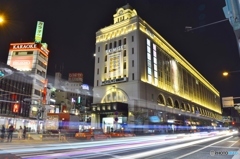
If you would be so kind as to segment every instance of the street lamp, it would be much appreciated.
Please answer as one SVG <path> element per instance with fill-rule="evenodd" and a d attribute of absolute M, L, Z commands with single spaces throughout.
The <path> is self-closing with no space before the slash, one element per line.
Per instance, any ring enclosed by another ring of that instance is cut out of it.
<path fill-rule="evenodd" d="M 0 16 L 0 24 L 4 22 L 4 18 Z"/>
<path fill-rule="evenodd" d="M 225 71 L 223 72 L 223 76 L 227 76 L 232 73 L 240 73 L 240 70 L 235 70 L 237 71 Z"/>

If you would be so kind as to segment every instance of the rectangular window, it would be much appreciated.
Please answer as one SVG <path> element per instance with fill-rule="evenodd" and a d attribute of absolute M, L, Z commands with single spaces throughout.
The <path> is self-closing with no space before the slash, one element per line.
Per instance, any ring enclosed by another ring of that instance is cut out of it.
<path fill-rule="evenodd" d="M 110 43 L 109 49 L 112 49 L 112 43 Z"/>
<path fill-rule="evenodd" d="M 99 57 L 98 59 L 98 64 L 99 62 Z"/>
<path fill-rule="evenodd" d="M 114 48 L 117 47 L 117 43 L 118 42 L 114 41 Z"/>
<path fill-rule="evenodd" d="M 126 69 L 126 62 L 124 62 L 124 68 L 122 69 Z"/>
<path fill-rule="evenodd" d="M 134 36 L 132 36 L 132 42 L 134 42 Z"/>
<path fill-rule="evenodd" d="M 109 49 L 108 48 L 108 44 L 105 44 L 105 50 Z"/>
<path fill-rule="evenodd" d="M 98 52 L 100 52 L 100 47 L 98 47 Z"/>
<path fill-rule="evenodd" d="M 99 74 L 99 69 L 97 69 L 97 74 Z"/>
<path fill-rule="evenodd" d="M 148 81 L 150 83 L 152 83 L 152 60 L 151 55 L 152 57 L 151 50 L 151 43 L 149 39 L 147 39 L 147 67 Z"/>
<path fill-rule="evenodd" d="M 134 54 L 134 48 L 132 48 L 132 54 Z"/>
<path fill-rule="evenodd" d="M 121 40 L 118 41 L 118 46 L 119 46 L 123 45 L 121 44 Z"/>
<path fill-rule="evenodd" d="M 105 73 L 107 73 L 107 67 L 105 67 L 104 72 Z"/>
<path fill-rule="evenodd" d="M 132 73 L 132 80 L 134 80 L 134 73 Z"/>
<path fill-rule="evenodd" d="M 122 56 L 126 57 L 126 50 L 124 50 L 124 55 Z"/>
<path fill-rule="evenodd" d="M 107 60 L 107 55 L 105 55 L 105 63 Z"/>
<path fill-rule="evenodd" d="M 126 38 L 124 38 L 124 43 L 122 44 L 126 45 Z"/>
<path fill-rule="evenodd" d="M 132 60 L 132 67 L 134 67 L 134 60 Z"/>
<path fill-rule="evenodd" d="M 98 79 L 97 81 L 97 87 L 98 85 Z"/>

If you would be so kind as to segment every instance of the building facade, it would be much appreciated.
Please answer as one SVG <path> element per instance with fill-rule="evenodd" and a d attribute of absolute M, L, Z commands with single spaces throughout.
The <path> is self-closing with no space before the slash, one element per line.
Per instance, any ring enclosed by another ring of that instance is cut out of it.
<path fill-rule="evenodd" d="M 29 116 L 31 109 L 31 103 L 23 101 L 25 100 L 23 99 L 30 98 L 32 93 L 33 83 L 32 84 L 33 79 L 32 77 L 20 72 L 17 70 L 3 63 L 0 63 L 0 71 L 2 72 L 3 76 L 1 76 L 0 81 L 0 125 L 4 125 L 7 129 L 10 124 L 17 128 L 17 129 L 21 126 L 25 126 L 32 130 L 36 129 L 36 120 L 31 120 Z"/>
<path fill-rule="evenodd" d="M 29 99 L 32 103 L 30 112 L 29 117 L 33 118 L 37 118 L 37 114 L 39 109 L 39 105 L 43 105 L 47 103 L 46 99 L 47 93 L 47 81 L 46 77 L 47 73 L 48 59 L 49 50 L 47 48 L 47 44 L 43 43 L 38 43 L 31 42 L 27 43 L 11 43 L 7 62 L 8 65 L 18 70 L 28 74 L 33 77 L 33 85 L 32 89 L 31 96 Z"/>
<path fill-rule="evenodd" d="M 85 122 L 89 122 L 90 118 L 90 112 L 89 112 L 92 101 L 92 87 L 86 84 L 83 84 L 83 74 L 81 73 L 69 73 L 68 80 L 66 80 L 62 79 L 62 75 L 60 72 L 56 72 L 58 73 L 55 73 L 54 86 L 55 91 L 53 92 L 54 96 L 55 104 L 60 106 L 59 107 L 55 112 L 56 113 L 70 113 L 75 114 L 80 116 L 80 121 Z"/>
<path fill-rule="evenodd" d="M 126 124 L 129 126 L 139 123 L 145 125 L 160 123 L 184 125 L 214 125 L 213 121 L 217 121 L 221 120 L 221 113 L 220 96 L 218 90 L 211 85 L 197 70 L 158 33 L 145 21 L 138 16 L 136 11 L 131 6 L 127 5 L 118 9 L 113 16 L 114 24 L 107 27 L 103 28 L 96 32 L 96 44 L 93 97 L 92 112 L 92 127 L 100 127 L 106 130 L 110 127 L 116 129 Z M 145 119 L 140 122 L 136 114 L 142 114 Z"/>

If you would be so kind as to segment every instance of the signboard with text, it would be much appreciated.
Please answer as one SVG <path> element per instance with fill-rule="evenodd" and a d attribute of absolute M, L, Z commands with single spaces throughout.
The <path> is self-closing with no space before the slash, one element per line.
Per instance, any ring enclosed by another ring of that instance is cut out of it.
<path fill-rule="evenodd" d="M 44 26 L 44 22 L 38 21 L 37 23 L 35 35 L 35 42 L 37 43 L 41 43 L 43 31 Z"/>
<path fill-rule="evenodd" d="M 37 50 L 44 54 L 46 56 L 48 56 L 49 52 L 48 48 L 47 50 L 47 45 L 43 44 L 45 45 L 43 45 L 39 43 L 11 43 L 10 46 L 10 50 L 15 51 L 30 51 Z"/>
<path fill-rule="evenodd" d="M 10 66 L 20 71 L 28 71 L 32 70 L 33 60 L 33 56 L 12 56 L 10 63 Z"/>
<path fill-rule="evenodd" d="M 81 73 L 69 73 L 69 77 L 68 80 L 72 82 L 82 82 L 83 80 L 83 74 Z"/>

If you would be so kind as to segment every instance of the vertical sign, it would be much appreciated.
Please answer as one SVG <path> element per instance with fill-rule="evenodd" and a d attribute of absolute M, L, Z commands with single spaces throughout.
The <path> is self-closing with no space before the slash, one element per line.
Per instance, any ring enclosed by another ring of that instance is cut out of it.
<path fill-rule="evenodd" d="M 35 42 L 37 43 L 41 43 L 42 37 L 43 32 L 44 22 L 38 21 L 37 24 L 35 36 Z"/>

